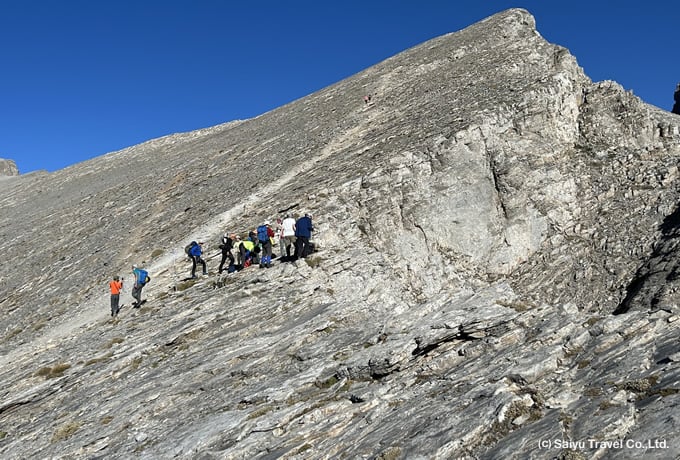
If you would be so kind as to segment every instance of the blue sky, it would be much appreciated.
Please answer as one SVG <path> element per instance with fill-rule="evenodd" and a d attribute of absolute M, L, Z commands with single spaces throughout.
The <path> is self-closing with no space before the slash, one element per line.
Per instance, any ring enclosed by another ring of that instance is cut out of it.
<path fill-rule="evenodd" d="M 680 61 L 678 55 L 680 12 L 676 1 L 631 1 L 472 0 L 312 1 L 122 0 L 0 1 L 0 158 L 14 159 L 21 173 L 42 169 L 53 171 L 81 161 L 165 135 L 212 126 L 232 120 L 251 118 L 317 91 L 426 40 L 461 29 L 491 15 L 512 7 L 523 7 L 535 16 L 539 33 L 549 41 L 567 47 L 593 81 L 615 80 L 649 103 L 671 111 L 676 83 L 680 82 Z"/>

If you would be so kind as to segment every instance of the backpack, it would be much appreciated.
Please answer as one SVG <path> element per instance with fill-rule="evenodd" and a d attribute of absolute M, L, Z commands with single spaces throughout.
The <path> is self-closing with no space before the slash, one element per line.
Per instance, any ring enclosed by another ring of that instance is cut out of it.
<path fill-rule="evenodd" d="M 264 242 L 269 240 L 268 232 L 267 227 L 266 225 L 260 225 L 257 229 L 257 237 L 260 242 Z"/>
<path fill-rule="evenodd" d="M 200 257 L 202 253 L 202 252 L 201 248 L 199 244 L 195 243 L 190 249 L 189 251 L 189 255 L 193 257 Z"/>
<path fill-rule="evenodd" d="M 192 241 L 192 242 L 185 246 L 184 251 L 188 258 L 191 259 L 192 256 L 191 251 L 192 253 L 192 248 L 197 245 L 197 242 L 196 241 Z"/>
<path fill-rule="evenodd" d="M 143 286 L 146 284 L 152 280 L 149 276 L 147 271 L 142 269 L 139 269 L 139 283 Z"/>
<path fill-rule="evenodd" d="M 226 240 L 224 249 L 230 251 L 233 249 L 234 245 L 234 239 L 233 241 L 230 237 L 226 239 Z"/>

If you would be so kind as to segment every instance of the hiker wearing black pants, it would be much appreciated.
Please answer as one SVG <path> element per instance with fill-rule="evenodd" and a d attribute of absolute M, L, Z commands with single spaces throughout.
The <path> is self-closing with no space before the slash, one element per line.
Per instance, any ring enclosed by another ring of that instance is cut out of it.
<path fill-rule="evenodd" d="M 220 247 L 222 251 L 222 256 L 218 271 L 221 274 L 223 271 L 225 263 L 227 259 L 229 260 L 228 269 L 235 264 L 235 260 L 232 253 L 233 243 L 235 238 L 234 234 L 229 235 L 225 234 L 222 238 L 222 243 Z"/>
<path fill-rule="evenodd" d="M 295 253 L 294 260 L 302 257 L 306 257 L 310 251 L 310 245 L 309 241 L 313 230 L 312 217 L 310 214 L 306 214 L 295 223 L 295 235 L 296 239 L 295 244 Z"/>
<path fill-rule="evenodd" d="M 208 275 L 206 263 L 202 257 L 203 250 L 202 249 L 202 242 L 197 243 L 192 241 L 192 245 L 189 250 L 189 254 L 192 260 L 192 264 L 191 279 L 196 278 L 196 274 L 195 274 L 198 263 L 202 264 L 203 271 L 203 275 Z"/>

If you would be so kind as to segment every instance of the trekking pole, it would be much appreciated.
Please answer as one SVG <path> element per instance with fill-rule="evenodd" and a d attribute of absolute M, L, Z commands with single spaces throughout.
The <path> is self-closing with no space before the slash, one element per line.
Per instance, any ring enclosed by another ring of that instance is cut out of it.
<path fill-rule="evenodd" d="M 177 292 L 177 273 L 176 262 L 177 248 L 176 248 L 174 249 L 173 250 L 172 260 L 173 272 L 173 292 Z"/>
<path fill-rule="evenodd" d="M 121 280 L 123 284 L 123 285 L 120 291 L 120 295 L 119 299 L 120 303 L 120 308 L 122 308 L 125 304 L 123 296 L 126 292 L 127 291 L 131 296 L 131 289 L 128 281 L 126 281 L 124 276 L 121 276 Z"/>

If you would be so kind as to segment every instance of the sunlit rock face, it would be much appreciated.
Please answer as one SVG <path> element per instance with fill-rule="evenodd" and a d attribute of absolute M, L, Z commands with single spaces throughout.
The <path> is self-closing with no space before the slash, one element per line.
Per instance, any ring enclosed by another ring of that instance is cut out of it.
<path fill-rule="evenodd" d="M 679 454 L 678 287 L 679 117 L 645 103 L 613 81 L 592 83 L 567 50 L 542 39 L 529 12 L 515 8 L 408 50 L 332 86 L 256 118 L 157 139 L 49 174 L 21 176 L 4 182 L 0 199 L 0 365 L 0 453 L 3 458 L 395 458 L 676 458 Z M 253 266 L 232 274 L 218 274 L 220 237 L 227 231 L 244 235 L 267 219 L 312 214 L 316 252 L 293 263 L 276 259 L 269 270 Z M 190 240 L 204 241 L 209 275 L 192 281 L 184 247 Z M 147 303 L 131 309 L 131 264 L 146 266 L 152 279 L 142 292 Z M 125 277 L 120 316 L 110 317 L 108 283 L 115 274 Z"/>
<path fill-rule="evenodd" d="M 19 175 L 18 169 L 14 161 L 0 158 L 0 177 L 5 176 L 15 176 Z"/>

